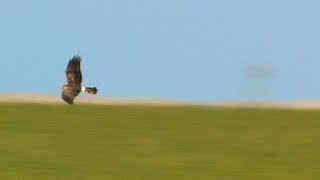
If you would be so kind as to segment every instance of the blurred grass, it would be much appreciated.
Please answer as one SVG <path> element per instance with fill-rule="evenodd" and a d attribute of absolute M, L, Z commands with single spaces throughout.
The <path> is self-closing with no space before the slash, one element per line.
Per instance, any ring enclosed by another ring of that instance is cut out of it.
<path fill-rule="evenodd" d="M 320 111 L 313 111 L 269 109 L 214 108 L 195 106 L 170 107 L 150 106 L 126 106 L 68 105 L 4 104 L 0 104 L 0 179 L 170 179 L 220 179 L 224 180 L 273 179 L 285 180 L 304 179 L 320 179 Z"/>

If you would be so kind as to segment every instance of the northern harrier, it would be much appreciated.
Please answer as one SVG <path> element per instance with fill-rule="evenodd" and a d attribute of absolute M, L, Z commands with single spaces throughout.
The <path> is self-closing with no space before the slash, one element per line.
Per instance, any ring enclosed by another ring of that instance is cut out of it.
<path fill-rule="evenodd" d="M 81 91 L 90 94 L 94 94 L 98 93 L 96 87 L 82 87 L 81 82 L 82 84 L 82 75 L 80 67 L 81 57 L 78 55 L 70 59 L 66 69 L 65 71 L 67 80 L 67 83 L 61 87 L 63 91 L 62 92 L 62 96 L 61 96 L 63 100 L 72 105 L 75 98 Z"/>

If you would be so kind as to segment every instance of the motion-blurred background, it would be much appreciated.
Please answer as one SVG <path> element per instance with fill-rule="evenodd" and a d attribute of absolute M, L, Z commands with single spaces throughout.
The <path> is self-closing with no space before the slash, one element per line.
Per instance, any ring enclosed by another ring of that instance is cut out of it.
<path fill-rule="evenodd" d="M 270 101 L 290 101 L 320 99 L 320 86 L 318 82 L 320 62 L 320 46 L 319 1 L 277 0 L 262 1 L 248 0 L 221 0 L 173 1 L 169 0 L 153 1 L 140 0 L 136 1 L 73 0 L 65 1 L 60 0 L 48 1 L 35 0 L 29 1 L 14 0 L 0 2 L 0 59 L 1 93 L 33 93 L 60 94 L 60 86 L 66 82 L 64 72 L 68 60 L 77 53 L 83 57 L 82 67 L 84 78 L 84 85 L 98 87 L 100 96 L 138 98 L 159 98 L 200 102 L 223 101 L 245 101 L 249 100 Z"/>

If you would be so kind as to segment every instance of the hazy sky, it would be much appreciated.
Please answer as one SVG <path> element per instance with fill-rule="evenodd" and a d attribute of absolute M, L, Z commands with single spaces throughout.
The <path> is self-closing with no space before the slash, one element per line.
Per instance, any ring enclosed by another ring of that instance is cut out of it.
<path fill-rule="evenodd" d="M 254 97 L 276 100 L 320 99 L 320 10 L 320 1 L 312 0 L 160 0 L 120 0 L 116 1 L 100 0 L 56 0 L 52 1 L 34 0 L 26 1 L 20 0 L 0 1 L 0 72 L 2 92 L 32 92 L 60 94 L 60 86 L 65 83 L 64 70 L 69 59 L 77 53 L 83 57 L 82 67 L 85 85 L 94 85 L 98 87 L 100 95 L 115 97 L 154 97 L 172 99 L 200 101 L 229 100 L 241 100 Z M 246 78 L 244 69 L 251 65 L 264 65 L 272 67 L 274 72 L 269 78 L 258 80 Z M 260 88 L 266 92 L 259 95 L 250 94 L 248 89 Z"/>

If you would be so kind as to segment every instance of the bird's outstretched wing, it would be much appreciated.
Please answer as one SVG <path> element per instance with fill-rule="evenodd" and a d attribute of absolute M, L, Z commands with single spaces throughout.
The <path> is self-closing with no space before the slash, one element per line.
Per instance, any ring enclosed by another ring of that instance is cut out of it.
<path fill-rule="evenodd" d="M 70 59 L 65 72 L 68 84 L 72 84 L 81 85 L 82 81 L 82 75 L 80 67 L 81 58 L 78 54 L 77 56 L 75 56 L 71 59 Z"/>

